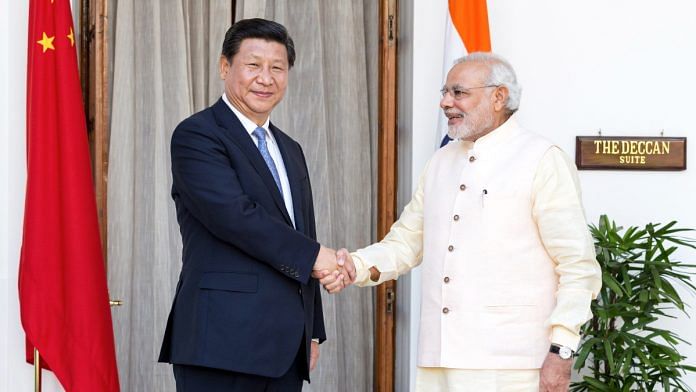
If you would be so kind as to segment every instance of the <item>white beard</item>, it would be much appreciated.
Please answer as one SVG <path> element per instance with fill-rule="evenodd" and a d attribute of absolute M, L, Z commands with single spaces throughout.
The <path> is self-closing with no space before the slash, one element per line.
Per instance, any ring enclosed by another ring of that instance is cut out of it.
<path fill-rule="evenodd" d="M 488 110 L 483 103 L 478 105 L 475 109 L 468 114 L 461 112 L 462 120 L 460 124 L 451 126 L 448 127 L 448 136 L 452 139 L 474 140 L 482 134 L 493 127 L 494 123 L 493 111 Z"/>

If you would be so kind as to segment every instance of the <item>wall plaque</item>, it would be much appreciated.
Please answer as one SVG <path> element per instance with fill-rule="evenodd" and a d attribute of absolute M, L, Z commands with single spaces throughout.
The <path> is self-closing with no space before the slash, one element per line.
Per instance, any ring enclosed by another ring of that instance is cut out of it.
<path fill-rule="evenodd" d="M 576 136 L 576 167 L 581 170 L 649 170 L 678 171 L 686 169 L 686 137 L 626 137 Z"/>

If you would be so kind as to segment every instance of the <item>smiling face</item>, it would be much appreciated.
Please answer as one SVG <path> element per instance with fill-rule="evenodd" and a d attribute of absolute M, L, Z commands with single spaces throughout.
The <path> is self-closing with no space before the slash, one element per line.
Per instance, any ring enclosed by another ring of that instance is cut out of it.
<path fill-rule="evenodd" d="M 238 52 L 233 56 L 231 64 L 223 55 L 220 60 L 220 75 L 224 82 L 226 95 L 231 104 L 246 116 L 258 125 L 265 123 L 274 107 L 281 101 L 286 90 L 289 66 L 286 47 L 278 42 L 255 38 L 251 38 L 242 40 Z"/>
<path fill-rule="evenodd" d="M 444 90 L 448 91 L 443 95 L 440 105 L 448 119 L 448 135 L 454 139 L 460 138 L 464 140 L 474 141 L 496 128 L 505 121 L 503 109 L 508 90 L 502 86 L 488 86 L 487 82 L 489 71 L 488 66 L 483 63 L 474 61 L 456 64 L 449 72 Z"/>

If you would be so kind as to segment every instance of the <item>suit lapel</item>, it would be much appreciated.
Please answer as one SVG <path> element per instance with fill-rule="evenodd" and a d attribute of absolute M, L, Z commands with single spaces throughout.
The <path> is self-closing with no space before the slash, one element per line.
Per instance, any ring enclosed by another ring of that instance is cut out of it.
<path fill-rule="evenodd" d="M 301 157 L 292 149 L 291 142 L 288 137 L 272 124 L 268 127 L 273 134 L 278 146 L 283 159 L 291 190 L 295 222 L 295 226 L 297 230 L 304 233 L 305 227 L 303 208 L 303 201 L 305 197 L 302 190 L 302 181 L 307 175 L 304 165 L 301 161 Z"/>
<path fill-rule="evenodd" d="M 269 191 L 276 205 L 289 225 L 293 225 L 279 190 L 272 175 L 258 149 L 236 116 L 222 99 L 221 97 L 212 107 L 214 113 L 219 126 L 225 128 L 231 136 L 232 141 L 236 144 L 249 160 L 256 171 Z"/>

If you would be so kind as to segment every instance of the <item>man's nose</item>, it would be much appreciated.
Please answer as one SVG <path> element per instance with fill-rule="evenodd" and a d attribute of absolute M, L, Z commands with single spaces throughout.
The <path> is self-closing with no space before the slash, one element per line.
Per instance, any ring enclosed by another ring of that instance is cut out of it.
<path fill-rule="evenodd" d="M 262 67 L 262 68 L 256 78 L 257 82 L 264 85 L 268 85 L 272 84 L 272 78 L 271 74 L 270 69 L 266 67 Z"/>
<path fill-rule="evenodd" d="M 442 97 L 440 101 L 440 107 L 443 109 L 451 108 L 453 105 L 452 100 L 453 102 L 453 100 L 450 93 L 445 93 Z"/>

